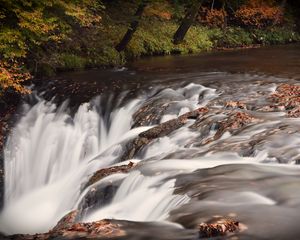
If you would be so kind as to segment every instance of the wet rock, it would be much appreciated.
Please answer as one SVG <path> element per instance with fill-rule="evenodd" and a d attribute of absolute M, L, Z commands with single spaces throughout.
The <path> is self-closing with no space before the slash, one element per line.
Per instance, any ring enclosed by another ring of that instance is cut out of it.
<path fill-rule="evenodd" d="M 199 237 L 200 239 L 205 238 L 210 238 L 215 237 L 224 236 L 229 233 L 235 232 L 239 230 L 239 222 L 231 220 L 232 219 L 221 219 L 216 222 L 212 223 L 203 223 L 199 224 L 198 228 L 199 230 Z"/>
<path fill-rule="evenodd" d="M 165 89 L 157 94 L 153 97 L 146 101 L 142 106 L 133 116 L 134 123 L 132 127 L 135 128 L 135 127 L 146 126 L 157 124 L 159 124 L 162 117 L 171 106 L 173 101 L 180 101 L 184 100 L 184 97 L 175 91 L 171 89 Z"/>
<path fill-rule="evenodd" d="M 218 123 L 219 124 L 219 128 L 214 137 L 214 140 L 219 139 L 224 133 L 226 131 L 233 132 L 231 131 L 239 129 L 252 122 L 256 119 L 255 118 L 248 114 L 244 112 L 235 112 L 231 114 L 225 120 Z"/>
<path fill-rule="evenodd" d="M 119 187 L 119 182 L 107 182 L 109 183 L 104 183 L 100 185 L 90 188 L 81 201 L 78 208 L 79 210 L 79 216 L 82 216 L 86 214 L 96 208 L 108 204 L 112 199 L 116 192 Z M 83 190 L 104 178 L 110 175 L 118 173 L 127 173 L 136 165 L 132 162 L 129 162 L 127 165 L 115 166 L 107 168 L 101 169 L 94 173 L 92 177 L 89 179 L 88 183 L 84 186 Z"/>
<path fill-rule="evenodd" d="M 188 119 L 196 119 L 200 116 L 204 115 L 208 112 L 208 108 L 200 108 L 182 115 L 175 119 L 170 120 L 159 125 L 139 134 L 136 138 L 129 142 L 125 147 L 125 151 L 121 158 L 122 161 L 129 159 L 132 159 L 143 147 L 151 142 L 155 139 L 166 136 L 176 130 L 185 125 Z"/>
<path fill-rule="evenodd" d="M 290 110 L 296 107 L 299 107 L 300 105 L 300 86 L 298 85 L 284 84 L 280 84 L 282 85 L 278 86 L 275 93 L 271 95 L 271 100 L 277 104 L 285 107 L 285 110 Z"/>
<path fill-rule="evenodd" d="M 285 109 L 285 107 L 284 106 L 276 105 L 267 105 L 269 106 L 264 106 L 260 108 L 256 109 L 259 111 L 264 112 L 277 112 L 284 111 Z"/>
<path fill-rule="evenodd" d="M 72 239 L 80 237 L 93 238 L 112 238 L 124 236 L 126 235 L 124 230 L 121 229 L 121 225 L 113 223 L 109 220 L 100 220 L 102 221 L 98 221 L 89 223 L 77 223 L 66 229 L 62 231 L 61 230 L 61 234 L 64 238 L 68 239 Z"/>
<path fill-rule="evenodd" d="M 4 235 L 0 233 L 0 239 L 3 240 L 9 240 L 9 238 Z"/>
<path fill-rule="evenodd" d="M 87 214 L 94 209 L 105 206 L 106 205 L 111 202 L 117 191 L 119 187 L 119 185 L 114 182 L 113 184 L 111 182 L 104 186 L 99 186 L 93 187 L 86 193 L 84 197 L 80 203 L 78 208 L 79 210 L 79 217 L 83 216 L 83 215 Z"/>
<path fill-rule="evenodd" d="M 257 119 L 247 113 L 238 111 L 230 110 L 220 110 L 210 109 L 208 114 L 201 118 L 198 118 L 193 125 L 189 128 L 200 133 L 200 135 L 194 142 L 192 146 L 199 147 L 212 142 L 221 138 L 223 134 L 227 131 L 233 134 L 237 131 L 239 131 L 245 126 L 251 123 Z"/>
<path fill-rule="evenodd" d="M 96 222 L 86 223 L 75 223 L 70 226 L 66 226 L 66 228 L 60 228 L 56 230 L 52 230 L 47 233 L 43 234 L 27 235 L 21 234 L 10 236 L 9 235 L 8 239 L 19 240 L 38 240 L 55 239 L 59 239 L 63 240 L 68 239 L 94 239 L 113 238 L 125 236 L 125 231 L 121 228 L 121 224 L 117 223 L 113 223 L 112 221 L 108 220 L 101 220 Z"/>
<path fill-rule="evenodd" d="M 97 182 L 107 176 L 117 173 L 127 173 L 136 165 L 132 162 L 128 162 L 130 163 L 127 165 L 115 166 L 107 168 L 101 169 L 94 173 L 92 177 L 91 177 L 86 185 L 86 187 L 87 187 Z"/>
<path fill-rule="evenodd" d="M 300 106 L 299 106 L 295 108 L 289 111 L 288 110 L 287 116 L 291 118 L 299 118 L 300 116 Z"/>
<path fill-rule="evenodd" d="M 246 104 L 242 102 L 238 101 L 228 101 L 227 103 L 226 101 L 225 108 L 234 108 L 245 109 L 246 111 L 247 107 Z"/>
<path fill-rule="evenodd" d="M 78 212 L 79 211 L 76 210 L 72 211 L 63 217 L 57 224 L 50 232 L 51 233 L 53 233 L 58 232 L 71 227 L 75 222 L 76 218 L 78 214 Z"/>

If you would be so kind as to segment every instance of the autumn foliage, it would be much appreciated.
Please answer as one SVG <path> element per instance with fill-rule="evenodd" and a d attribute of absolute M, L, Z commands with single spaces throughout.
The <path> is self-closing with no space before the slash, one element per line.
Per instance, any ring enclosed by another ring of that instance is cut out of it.
<path fill-rule="evenodd" d="M 0 95 L 1 97 L 1 93 L 9 88 L 11 88 L 15 91 L 23 94 L 25 93 L 29 93 L 29 90 L 28 90 L 22 86 L 22 82 L 26 81 L 26 80 L 30 79 L 31 75 L 23 68 L 22 69 L 22 64 L 15 62 L 9 62 L 1 61 L 0 64 Z"/>
<path fill-rule="evenodd" d="M 170 8 L 170 4 L 166 2 L 167 3 L 160 2 L 156 2 L 154 1 L 153 3 L 148 5 L 145 10 L 143 15 L 149 17 L 156 17 L 163 20 L 171 20 L 172 16 L 172 14 L 169 10 Z"/>
<path fill-rule="evenodd" d="M 0 93 L 9 88 L 11 88 L 20 93 L 25 93 L 26 91 L 20 84 L 27 80 L 30 76 L 23 66 L 22 70 L 19 63 L 33 59 L 38 59 L 39 49 L 46 49 L 62 43 L 72 32 L 74 28 L 87 28 L 99 23 L 101 20 L 99 13 L 102 6 L 100 1 L 86 0 L 81 1 L 61 0 L 47 0 L 43 1 L 37 0 L 30 0 L 26 1 L 20 0 L 0 0 L 0 61 Z"/>
<path fill-rule="evenodd" d="M 248 3 L 240 7 L 235 13 L 235 17 L 241 25 L 248 27 L 262 28 L 272 26 L 281 25 L 283 22 L 283 16 L 284 18 L 283 9 L 279 6 L 273 5 L 269 3 L 269 4 L 265 1 L 249 1 Z"/>
<path fill-rule="evenodd" d="M 212 27 L 224 27 L 226 23 L 227 12 L 223 9 L 211 9 L 203 7 L 200 11 L 197 19 L 201 24 L 206 25 Z"/>

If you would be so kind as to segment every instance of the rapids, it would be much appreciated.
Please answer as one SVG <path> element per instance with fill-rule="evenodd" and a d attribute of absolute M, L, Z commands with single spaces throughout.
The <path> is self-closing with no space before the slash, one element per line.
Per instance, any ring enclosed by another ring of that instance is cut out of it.
<path fill-rule="evenodd" d="M 300 120 L 296 118 L 287 118 L 282 108 L 275 111 L 263 111 L 264 106 L 269 104 L 269 97 L 281 83 L 295 84 L 296 80 L 284 77 L 277 77 L 260 74 L 218 72 L 201 72 L 197 73 L 170 75 L 154 87 L 145 84 L 144 88 L 134 89 L 134 94 L 128 89 L 113 93 L 96 96 L 75 106 L 66 101 L 62 103 L 48 99 L 44 92 L 35 93 L 22 105 L 21 115 L 6 143 L 4 154 L 5 160 L 5 192 L 4 207 L 0 215 L 0 231 L 6 234 L 48 232 L 66 214 L 75 209 L 82 210 L 78 222 L 88 222 L 103 219 L 114 219 L 138 222 L 157 222 L 183 232 L 216 217 L 234 217 L 245 226 L 244 230 L 236 235 L 242 239 L 294 239 L 300 232 L 296 225 L 300 217 L 300 170 L 298 166 L 300 154 Z M 207 107 L 214 112 L 208 115 L 199 123 L 194 119 L 188 119 L 186 124 L 166 136 L 155 139 L 141 149 L 131 161 L 138 164 L 128 173 L 119 173 L 108 176 L 90 186 L 86 187 L 87 180 L 99 169 L 124 164 L 121 160 L 125 145 L 141 133 L 151 128 L 200 107 Z M 228 110 L 224 104 L 229 101 L 240 101 L 246 103 L 247 109 L 238 109 L 250 115 L 257 120 L 234 132 L 224 131 L 218 139 L 209 140 L 218 132 L 217 125 L 225 117 Z M 108 203 L 96 204 L 85 209 L 81 209 L 84 200 L 91 191 L 104 189 L 112 184 L 115 188 Z M 142 124 L 137 120 L 137 112 L 145 106 L 150 106 L 157 117 Z M 115 74 L 129 71 L 125 69 Z"/>

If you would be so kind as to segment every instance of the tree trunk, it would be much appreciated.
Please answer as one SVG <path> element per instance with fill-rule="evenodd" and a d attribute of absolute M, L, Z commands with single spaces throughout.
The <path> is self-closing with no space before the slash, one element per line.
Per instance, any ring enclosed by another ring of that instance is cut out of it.
<path fill-rule="evenodd" d="M 282 0 L 281 3 L 281 7 L 284 9 L 286 5 L 287 1 L 288 0 Z"/>
<path fill-rule="evenodd" d="M 183 20 L 181 24 L 174 35 L 173 39 L 173 43 L 176 44 L 178 44 L 182 42 L 187 32 L 193 23 L 196 17 L 197 16 L 202 3 L 202 0 L 198 0 L 198 1 L 194 3 L 188 11 Z"/>
<path fill-rule="evenodd" d="M 280 4 L 280 6 L 282 10 L 283 15 L 285 14 L 284 11 L 285 13 L 286 3 L 287 5 L 287 0 L 282 0 Z M 277 24 L 277 23 L 275 20 L 273 23 L 273 26 Z M 278 19 L 279 19 L 281 14 L 279 12 L 278 15 Z M 285 16 L 281 16 L 283 17 Z"/>
<path fill-rule="evenodd" d="M 225 9 L 226 5 L 226 1 L 224 0 L 222 4 L 222 9 L 224 16 L 224 20 L 223 29 L 227 28 L 228 24 L 227 14 L 226 11 L 226 7 Z"/>
<path fill-rule="evenodd" d="M 131 40 L 138 27 L 139 23 L 140 20 L 144 11 L 144 10 L 148 3 L 148 1 L 144 0 L 142 0 L 137 9 L 137 10 L 134 15 L 134 18 L 129 27 L 126 33 L 120 42 L 115 48 L 118 52 L 124 51 Z"/>

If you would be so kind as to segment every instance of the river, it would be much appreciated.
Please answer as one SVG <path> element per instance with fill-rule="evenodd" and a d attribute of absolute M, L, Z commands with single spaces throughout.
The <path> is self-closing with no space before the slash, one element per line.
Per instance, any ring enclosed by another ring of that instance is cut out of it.
<path fill-rule="evenodd" d="M 207 53 L 193 56 L 176 56 L 145 58 L 129 64 L 125 69 L 93 70 L 63 74 L 55 78 L 46 84 L 42 81 L 33 88 L 33 93 L 20 107 L 18 120 L 7 141 L 4 152 L 5 178 L 5 192 L 4 207 L 0 215 L 0 231 L 6 234 L 48 232 L 66 214 L 75 209 L 82 210 L 77 222 L 87 222 L 105 219 L 113 219 L 133 221 L 128 230 L 128 239 L 195 239 L 195 229 L 198 224 L 224 218 L 231 218 L 241 223 L 241 230 L 223 238 L 234 239 L 297 239 L 300 233 L 298 226 L 300 206 L 300 169 L 298 164 L 300 160 L 300 119 L 295 117 L 288 117 L 289 112 L 280 105 L 272 103 L 272 96 L 282 84 L 297 85 L 300 78 L 300 45 L 290 45 L 261 48 Z M 165 135 L 152 139 L 129 158 L 123 158 L 129 143 L 139 135 L 152 128 L 198 108 L 208 109 L 208 113 L 196 119 L 190 117 L 184 125 Z M 127 163 L 131 161 L 137 164 L 129 173 L 119 173 L 108 176 L 89 186 L 85 186 L 92 174 L 100 169 Z M 93 203 L 85 208 L 85 201 L 93 191 L 102 192 L 114 186 L 107 201 L 94 196 Z"/>

